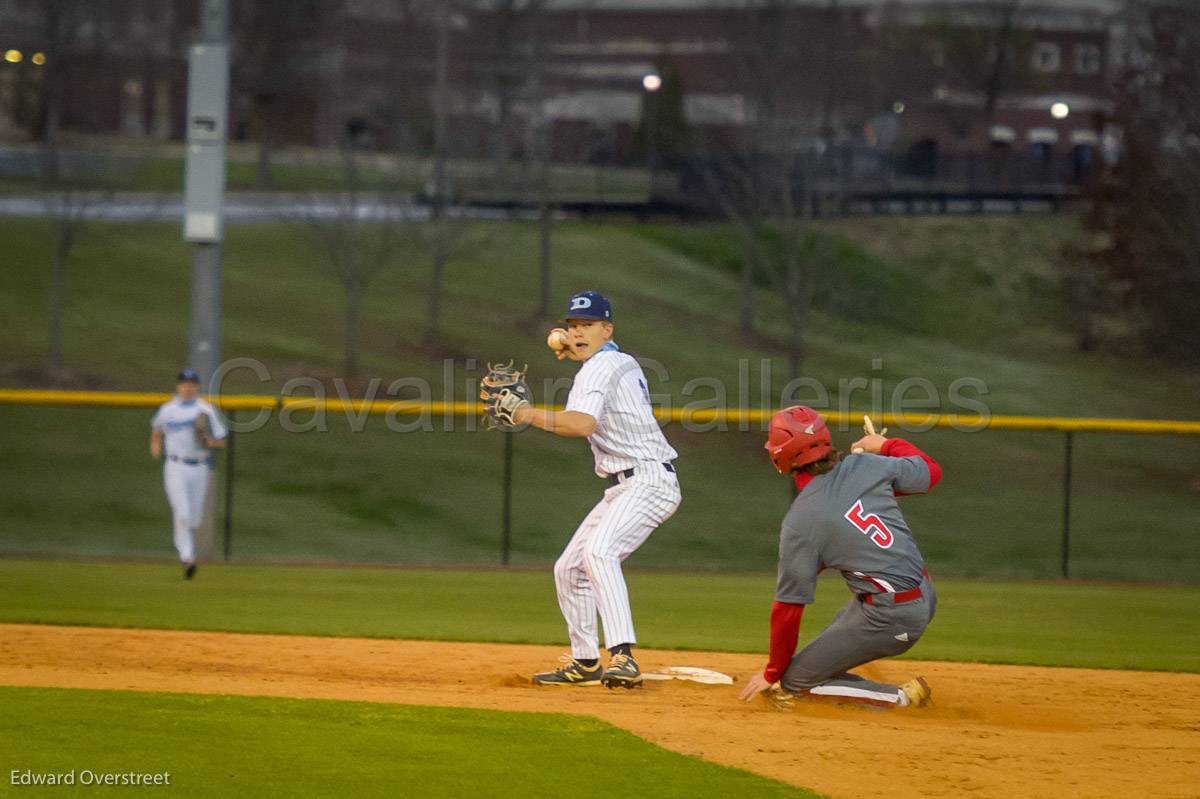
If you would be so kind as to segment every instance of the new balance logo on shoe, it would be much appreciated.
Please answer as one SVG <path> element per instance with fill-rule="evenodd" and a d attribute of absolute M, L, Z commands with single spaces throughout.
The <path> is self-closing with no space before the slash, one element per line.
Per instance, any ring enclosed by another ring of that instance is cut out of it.
<path fill-rule="evenodd" d="M 531 680 L 534 684 L 543 685 L 566 685 L 584 687 L 594 685 L 600 685 L 603 672 L 599 665 L 588 667 L 569 656 L 565 655 L 559 660 L 564 664 L 553 671 L 533 675 Z"/>

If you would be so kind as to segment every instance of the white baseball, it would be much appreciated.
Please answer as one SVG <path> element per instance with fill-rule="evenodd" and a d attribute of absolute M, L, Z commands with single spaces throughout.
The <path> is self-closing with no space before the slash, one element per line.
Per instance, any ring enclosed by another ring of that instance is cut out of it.
<path fill-rule="evenodd" d="M 565 349 L 568 345 L 568 336 L 567 331 L 561 328 L 556 328 L 551 330 L 547 338 L 547 344 L 550 349 L 557 352 Z"/>
<path fill-rule="evenodd" d="M 864 448 L 860 447 L 855 447 L 852 449 L 852 453 L 856 454 L 860 454 L 865 452 Z"/>

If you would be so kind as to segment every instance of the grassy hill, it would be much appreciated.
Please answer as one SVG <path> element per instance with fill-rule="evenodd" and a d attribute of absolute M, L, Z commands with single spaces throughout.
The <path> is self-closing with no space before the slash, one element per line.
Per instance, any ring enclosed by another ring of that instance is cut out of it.
<path fill-rule="evenodd" d="M 1068 217 L 987 217 L 975 219 L 870 219 L 824 223 L 814 229 L 835 254 L 820 284 L 803 372 L 826 388 L 832 408 L 886 410 L 900 381 L 920 377 L 938 392 L 940 407 L 951 410 L 950 385 L 971 377 L 987 390 L 971 394 L 994 413 L 1199 418 L 1200 372 L 1172 365 L 1073 352 L 1056 291 L 1053 257 L 1079 233 Z M 477 564 L 497 562 L 502 437 L 464 429 L 394 432 L 375 416 L 360 433 L 332 416 L 325 431 L 286 432 L 277 420 L 237 441 L 236 554 L 240 558 Z M 553 314 L 572 291 L 592 287 L 612 297 L 621 346 L 665 367 L 650 377 L 653 392 L 675 403 L 710 400 L 722 385 L 730 404 L 778 406 L 786 375 L 781 306 L 766 286 L 759 292 L 759 332 L 748 339 L 737 332 L 736 242 L 722 226 L 684 227 L 563 223 L 554 236 Z M 428 380 L 433 398 L 465 398 L 484 361 L 511 358 L 530 363 L 535 393 L 543 394 L 543 380 L 569 379 L 574 367 L 553 361 L 543 346 L 544 320 L 535 319 L 537 238 L 533 224 L 462 224 L 447 273 L 444 336 L 437 347 L 423 342 L 430 267 L 420 228 L 404 230 L 404 246 L 370 286 L 365 306 L 362 391 L 370 377 Z M 0 408 L 0 553 L 168 554 L 167 514 L 156 466 L 145 457 L 148 411 Z M 908 500 L 906 511 L 934 567 L 960 575 L 1054 576 L 1059 564 L 1063 439 L 1054 433 L 908 433 L 944 463 L 947 479 L 933 496 Z M 133 226 L 92 224 L 72 256 L 65 336 L 70 384 L 165 391 L 186 354 L 190 257 L 175 225 Z M 1073 574 L 1090 577 L 1193 581 L 1200 535 L 1191 521 L 1200 509 L 1200 456 L 1195 440 L 1089 434 L 1076 439 Z M 234 374 L 226 389 L 270 394 L 300 375 L 328 382 L 340 373 L 341 291 L 303 230 L 277 224 L 229 227 L 225 253 L 224 356 L 258 359 L 272 376 L 261 384 L 245 369 Z M 760 431 L 691 432 L 672 427 L 686 500 L 680 511 L 632 560 L 648 567 L 757 570 L 774 565 L 777 526 L 790 494 L 762 456 Z M 532 431 L 516 439 L 515 564 L 551 561 L 600 490 L 585 446 Z M 42 383 L 50 239 L 45 222 L 7 219 L 0 234 L 8 268 L 0 305 L 0 385 Z M 793 399 L 815 404 L 811 390 Z M 835 436 L 845 446 L 853 430 Z"/>

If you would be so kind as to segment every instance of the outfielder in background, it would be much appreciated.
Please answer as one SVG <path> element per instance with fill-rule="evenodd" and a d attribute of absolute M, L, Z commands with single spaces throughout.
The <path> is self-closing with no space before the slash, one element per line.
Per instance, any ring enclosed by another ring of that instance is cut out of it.
<path fill-rule="evenodd" d="M 199 374 L 191 369 L 184 369 L 178 375 L 175 396 L 158 408 L 151 422 L 150 453 L 154 459 L 164 458 L 164 486 L 173 517 L 174 543 L 182 566 L 185 579 L 191 579 L 196 571 L 195 533 L 202 520 L 207 489 L 214 462 L 211 450 L 225 447 L 226 428 L 213 407 L 199 396 Z"/>
<path fill-rule="evenodd" d="M 803 695 L 891 708 L 928 703 L 932 692 L 920 676 L 899 686 L 871 681 L 847 671 L 868 662 L 904 653 L 918 641 L 937 609 L 933 583 L 896 500 L 897 495 L 929 492 L 941 478 L 941 466 L 911 443 L 876 434 L 867 419 L 867 435 L 852 445 L 852 454 L 844 456 L 832 447 L 829 432 L 822 418 L 810 408 L 795 405 L 773 415 L 766 447 L 777 470 L 793 477 L 798 493 L 782 523 L 776 600 L 771 611 L 769 660 L 763 673 L 752 678 L 740 695 L 747 702 L 765 690 L 778 705 L 789 706 L 795 697 Z M 825 568 L 837 569 L 854 595 L 816 639 L 795 653 L 803 609 L 814 600 L 817 574 Z"/>
<path fill-rule="evenodd" d="M 533 675 L 532 682 L 543 685 L 637 687 L 643 679 L 632 651 L 636 639 L 629 597 L 621 565 L 678 507 L 682 497 L 673 461 L 678 455 L 665 438 L 653 414 L 646 378 L 636 359 L 620 350 L 612 338 L 614 330 L 610 301 L 596 292 L 586 291 L 573 295 L 561 327 L 552 331 L 547 341 L 558 357 L 582 364 L 573 382 L 564 412 L 548 411 L 532 407 L 526 387 L 489 391 L 484 380 L 489 415 L 502 426 L 530 425 L 566 437 L 587 437 L 594 457 L 596 474 L 610 482 L 601 500 L 585 518 L 553 566 L 558 601 L 567 626 L 572 653 L 557 670 Z M 596 617 L 598 612 L 610 657 L 606 668 L 601 667 Z"/>

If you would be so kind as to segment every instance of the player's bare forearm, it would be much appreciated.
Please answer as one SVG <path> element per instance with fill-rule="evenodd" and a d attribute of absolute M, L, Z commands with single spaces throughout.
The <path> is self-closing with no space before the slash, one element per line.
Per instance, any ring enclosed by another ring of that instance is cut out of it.
<path fill-rule="evenodd" d="M 223 449 L 226 445 L 226 439 L 224 438 L 217 439 L 211 438 L 206 438 L 206 446 L 211 449 Z"/>
<path fill-rule="evenodd" d="M 519 424 L 528 424 L 543 430 L 567 437 L 587 437 L 595 431 L 596 420 L 588 414 L 572 411 L 549 411 L 527 405 L 515 411 L 515 421 Z"/>
<path fill-rule="evenodd" d="M 151 434 L 149 447 L 152 458 L 156 460 L 160 458 L 162 454 L 163 436 L 161 432 L 156 431 Z"/>

